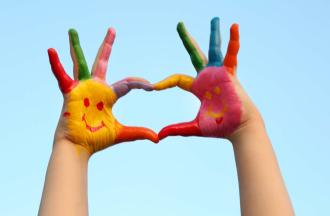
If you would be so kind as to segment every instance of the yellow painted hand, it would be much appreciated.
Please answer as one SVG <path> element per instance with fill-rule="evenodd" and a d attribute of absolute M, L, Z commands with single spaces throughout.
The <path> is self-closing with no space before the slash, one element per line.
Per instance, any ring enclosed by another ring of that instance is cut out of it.
<path fill-rule="evenodd" d="M 156 143 L 158 142 L 158 135 L 149 129 L 140 127 L 128 127 L 121 124 L 116 120 L 112 113 L 112 107 L 118 99 L 126 94 L 132 89 L 138 88 L 151 91 L 153 86 L 147 81 L 140 78 L 127 78 L 109 86 L 105 81 L 108 60 L 110 55 L 115 36 L 115 30 L 110 28 L 100 48 L 90 75 L 80 44 L 77 32 L 73 29 L 69 30 L 71 56 L 74 64 L 74 79 L 71 79 L 66 73 L 58 58 L 56 51 L 52 48 L 48 50 L 49 58 L 52 70 L 58 81 L 59 85 L 64 97 L 64 103 L 61 116 L 58 127 L 56 132 L 55 139 L 67 139 L 75 144 L 80 145 L 87 149 L 91 154 L 117 143 L 142 139 L 148 139 Z"/>

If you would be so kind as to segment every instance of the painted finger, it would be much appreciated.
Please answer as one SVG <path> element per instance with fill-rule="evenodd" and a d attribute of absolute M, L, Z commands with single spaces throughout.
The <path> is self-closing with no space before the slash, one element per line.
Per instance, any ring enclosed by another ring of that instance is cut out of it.
<path fill-rule="evenodd" d="M 127 94 L 130 90 L 135 89 L 143 89 L 147 91 L 152 91 L 153 89 L 152 85 L 146 80 L 145 80 L 141 78 L 134 77 L 130 77 L 123 80 L 117 82 L 113 84 L 112 84 L 111 88 L 112 87 L 117 96 L 117 98 L 119 98 Z"/>
<path fill-rule="evenodd" d="M 74 66 L 74 76 L 75 80 L 84 80 L 92 78 L 89 72 L 88 66 L 85 59 L 82 48 L 81 48 L 79 39 L 77 31 L 74 29 L 70 29 L 69 32 L 70 47 L 70 51 L 72 59 Z"/>
<path fill-rule="evenodd" d="M 197 72 L 201 71 L 205 66 L 207 64 L 207 60 L 205 56 L 194 39 L 190 35 L 186 29 L 183 23 L 184 22 L 179 22 L 177 26 L 177 30 L 185 48 L 190 56 L 192 63 L 194 66 Z"/>
<path fill-rule="evenodd" d="M 188 91 L 190 92 L 192 84 L 193 84 L 194 80 L 194 78 L 190 76 L 181 74 L 174 74 L 157 83 L 153 85 L 153 88 L 156 90 L 163 90 L 169 88 L 175 87 L 177 86 L 184 90 Z"/>
<path fill-rule="evenodd" d="M 111 52 L 113 44 L 115 39 L 115 35 L 116 35 L 115 29 L 111 28 L 109 28 L 106 35 L 104 40 L 101 46 L 100 47 L 92 69 L 92 75 L 94 78 L 98 78 L 102 80 L 105 80 L 106 73 L 108 64 L 108 62 Z"/>
<path fill-rule="evenodd" d="M 141 127 L 134 127 L 122 126 L 117 134 L 117 136 L 115 140 L 115 144 L 123 142 L 133 141 L 138 140 L 142 140 L 147 139 L 155 143 L 158 143 L 159 141 L 158 135 L 150 129 Z"/>
<path fill-rule="evenodd" d="M 209 46 L 209 54 L 208 52 L 209 59 L 208 66 L 222 66 L 223 64 L 223 57 L 221 51 L 221 43 L 220 30 L 219 19 L 218 17 L 211 19 L 211 30 Z"/>
<path fill-rule="evenodd" d="M 240 45 L 239 40 L 239 28 L 238 24 L 234 24 L 231 26 L 230 33 L 230 40 L 228 46 L 226 55 L 224 61 L 224 65 L 234 70 L 232 72 L 233 74 L 236 69 L 237 65 L 237 56 L 239 49 Z"/>
<path fill-rule="evenodd" d="M 169 136 L 202 136 L 201 130 L 200 130 L 196 119 L 194 121 L 182 123 L 175 124 L 164 127 L 158 134 L 159 139 L 161 140 Z"/>
<path fill-rule="evenodd" d="M 48 53 L 49 59 L 53 73 L 58 81 L 59 87 L 62 93 L 66 94 L 66 93 L 70 92 L 74 85 L 74 81 L 68 76 L 63 67 L 60 61 L 57 53 L 55 49 L 51 48 L 49 50 L 48 48 Z"/>

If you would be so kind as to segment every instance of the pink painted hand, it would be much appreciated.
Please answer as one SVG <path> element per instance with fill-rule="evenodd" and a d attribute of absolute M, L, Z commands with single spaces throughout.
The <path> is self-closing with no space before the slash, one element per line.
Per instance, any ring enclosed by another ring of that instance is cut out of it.
<path fill-rule="evenodd" d="M 91 154 L 110 146 L 121 142 L 130 141 L 141 139 L 148 139 L 154 142 L 158 142 L 158 135 L 149 129 L 140 127 L 130 127 L 120 124 L 115 118 L 112 113 L 112 107 L 118 99 L 126 94 L 132 89 L 143 89 L 147 91 L 152 91 L 152 85 L 146 80 L 139 78 L 127 78 L 108 86 L 105 80 L 108 61 L 112 48 L 115 36 L 115 30 L 110 28 L 100 48 L 90 75 L 88 68 L 79 40 L 77 32 L 73 29 L 69 30 L 71 56 L 74 64 L 74 80 L 68 76 L 60 62 L 56 51 L 52 48 L 48 50 L 49 58 L 52 70 L 58 81 L 59 85 L 64 97 L 64 103 L 61 116 L 55 136 L 55 140 L 66 139 L 77 145 L 85 148 Z"/>
<path fill-rule="evenodd" d="M 239 32 L 237 24 L 232 25 L 230 32 L 230 39 L 226 55 L 223 61 L 220 48 L 221 38 L 220 40 L 219 18 L 214 18 L 211 22 L 211 31 L 209 53 L 209 59 L 207 60 L 195 41 L 189 34 L 182 23 L 178 24 L 177 29 L 183 43 L 189 54 L 193 64 L 198 74 L 196 78 L 180 74 L 173 75 L 153 85 L 155 90 L 161 90 L 177 86 L 185 90 L 190 92 L 200 99 L 201 106 L 196 118 L 192 121 L 170 125 L 162 129 L 158 135 L 160 139 L 170 136 L 174 136 L 178 135 L 185 136 L 198 136 L 213 137 L 228 138 L 234 134 L 239 128 L 252 119 L 259 117 L 258 111 L 240 85 L 236 75 L 237 61 L 237 56 L 239 49 Z"/>

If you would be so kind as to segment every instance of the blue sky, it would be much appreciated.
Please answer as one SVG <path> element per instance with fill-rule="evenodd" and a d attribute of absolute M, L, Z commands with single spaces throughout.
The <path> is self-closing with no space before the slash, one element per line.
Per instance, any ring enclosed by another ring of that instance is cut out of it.
<path fill-rule="evenodd" d="M 0 157 L 0 215 L 35 215 L 38 209 L 46 169 L 52 146 L 53 136 L 62 104 L 62 97 L 50 69 L 46 50 L 50 47 L 56 48 L 67 71 L 71 72 L 72 64 L 69 51 L 67 31 L 71 26 L 78 30 L 87 61 L 91 66 L 107 28 L 111 26 L 116 29 L 117 35 L 108 70 L 107 81 L 112 83 L 128 76 L 141 76 L 154 83 L 173 73 L 182 73 L 194 76 L 195 72 L 188 56 L 176 32 L 176 23 L 182 20 L 203 49 L 207 53 L 209 34 L 209 23 L 212 17 L 219 16 L 223 41 L 223 52 L 228 41 L 230 25 L 235 22 L 240 23 L 241 44 L 238 73 L 241 82 L 262 113 L 297 215 L 327 215 L 330 201 L 329 173 L 330 129 L 329 97 L 330 87 L 330 53 L 330 2 L 325 0 L 303 1 L 187 1 L 82 1 L 67 1 L 59 0 L 50 2 L 42 1 L 4 1 L 0 3 L 0 24 L 1 28 L 0 53 L 1 72 L 0 99 L 1 126 Z M 163 216 L 190 215 L 239 215 L 239 199 L 237 179 L 232 147 L 227 140 L 193 137 L 189 138 L 171 137 L 154 146 L 150 141 L 140 141 L 114 146 L 93 156 L 89 164 L 89 205 L 91 215 L 154 215 Z M 114 113 L 121 122 L 130 125 L 143 125 L 158 131 L 166 124 L 194 119 L 199 106 L 198 100 L 191 95 L 178 89 L 150 93 L 136 90 L 120 100 L 114 108 Z"/>

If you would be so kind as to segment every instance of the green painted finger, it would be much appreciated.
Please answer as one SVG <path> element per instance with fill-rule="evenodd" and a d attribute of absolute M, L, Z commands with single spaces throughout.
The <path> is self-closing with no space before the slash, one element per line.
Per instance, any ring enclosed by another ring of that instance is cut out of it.
<path fill-rule="evenodd" d="M 197 72 L 201 71 L 205 66 L 207 63 L 206 57 L 205 56 L 198 46 L 196 42 L 194 40 L 189 34 L 184 25 L 183 22 L 179 22 L 177 26 L 177 30 L 182 41 L 186 49 L 190 56 L 192 62 Z"/>
<path fill-rule="evenodd" d="M 71 55 L 74 65 L 74 76 L 76 80 L 77 78 L 80 80 L 90 79 L 91 77 L 82 49 L 80 45 L 78 34 L 76 30 L 75 29 L 71 29 L 69 30 L 70 48 Z"/>

